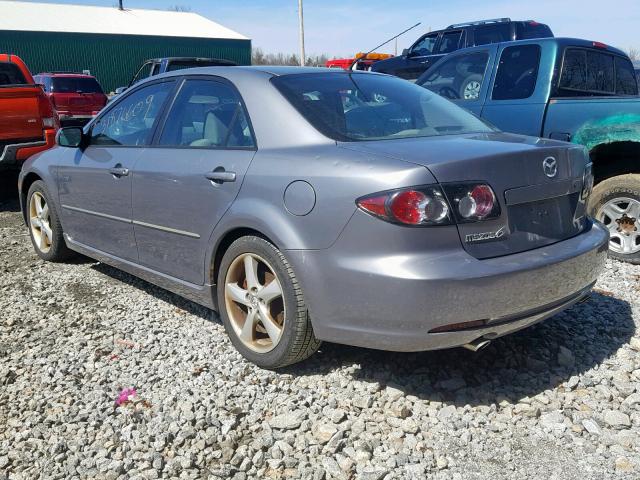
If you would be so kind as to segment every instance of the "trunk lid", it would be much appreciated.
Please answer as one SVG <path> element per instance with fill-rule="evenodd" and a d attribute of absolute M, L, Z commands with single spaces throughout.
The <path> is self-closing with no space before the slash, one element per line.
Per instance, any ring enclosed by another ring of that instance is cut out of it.
<path fill-rule="evenodd" d="M 341 144 L 342 147 L 397 158 L 427 167 L 440 184 L 471 182 L 485 183 L 491 186 L 500 204 L 501 214 L 499 218 L 457 225 L 461 241 L 465 249 L 476 258 L 488 258 L 516 253 L 554 243 L 576 235 L 585 228 L 585 205 L 580 199 L 583 172 L 588 159 L 582 147 L 573 147 L 566 143 L 502 133 L 452 136 Z M 546 175 L 543 162 L 555 163 L 555 175 Z"/>

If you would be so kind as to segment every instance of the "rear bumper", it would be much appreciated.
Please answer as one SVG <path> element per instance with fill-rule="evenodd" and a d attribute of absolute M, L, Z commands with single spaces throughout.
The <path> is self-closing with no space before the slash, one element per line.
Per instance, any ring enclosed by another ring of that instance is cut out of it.
<path fill-rule="evenodd" d="M 306 251 L 290 251 L 286 253 L 300 279 L 309 308 L 316 337 L 326 341 L 394 351 L 422 351 L 460 346 L 482 337 L 491 339 L 513 332 L 545 319 L 577 302 L 588 294 L 602 268 L 607 256 L 608 232 L 596 222 L 580 235 L 546 247 L 492 259 L 478 260 L 464 251 L 458 242 L 447 251 L 440 248 L 428 252 L 428 242 L 423 239 L 421 247 L 413 251 L 393 252 L 395 244 L 389 244 L 386 253 L 383 248 L 377 251 L 377 240 L 362 241 L 353 246 L 349 226 L 335 245 L 328 250 Z M 444 333 L 428 333 L 434 329 L 452 324 L 484 320 L 483 326 Z M 366 220 L 357 213 L 351 221 L 361 228 Z M 372 244 L 373 253 L 367 244 Z"/>
<path fill-rule="evenodd" d="M 40 141 L 21 143 L 14 143 L 6 145 L 4 147 L 0 152 L 0 169 L 15 168 L 22 164 L 23 161 L 35 154 L 53 147 L 55 144 L 55 139 L 56 131 L 52 129 L 45 130 L 44 139 Z"/>

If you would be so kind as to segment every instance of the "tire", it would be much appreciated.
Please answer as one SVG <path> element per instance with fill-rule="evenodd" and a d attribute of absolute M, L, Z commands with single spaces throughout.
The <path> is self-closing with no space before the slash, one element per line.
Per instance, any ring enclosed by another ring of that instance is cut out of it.
<path fill-rule="evenodd" d="M 31 240 L 35 251 L 38 256 L 44 260 L 52 262 L 61 262 L 73 256 L 73 252 L 67 246 L 63 237 L 63 231 L 55 205 L 51 200 L 52 198 L 47 189 L 46 185 L 43 181 L 39 180 L 33 183 L 30 187 L 27 194 L 26 209 L 26 220 Z M 37 212 L 36 202 L 40 202 L 40 213 Z M 43 236 L 42 232 L 48 232 Z M 38 236 L 38 232 L 42 233 Z"/>
<path fill-rule="evenodd" d="M 483 76 L 479 74 L 472 74 L 465 78 L 460 86 L 459 91 L 459 98 L 463 100 L 475 100 L 479 99 L 481 86 L 482 86 Z M 471 94 L 476 96 L 466 96 Z"/>
<path fill-rule="evenodd" d="M 223 256 L 217 277 L 217 295 L 220 314 L 231 341 L 237 350 L 248 360 L 262 368 L 277 369 L 302 361 L 317 351 L 321 343 L 315 337 L 301 288 L 293 270 L 284 256 L 274 245 L 262 238 L 254 236 L 245 236 L 232 243 Z M 251 318 L 256 319 L 251 323 L 245 323 Z M 253 275 L 246 272 L 257 272 Z"/>
<path fill-rule="evenodd" d="M 589 202 L 589 211 L 592 216 L 603 223 L 609 229 L 611 237 L 609 245 L 609 256 L 618 260 L 634 264 L 640 264 L 640 174 L 627 174 L 606 179 L 595 186 Z"/>

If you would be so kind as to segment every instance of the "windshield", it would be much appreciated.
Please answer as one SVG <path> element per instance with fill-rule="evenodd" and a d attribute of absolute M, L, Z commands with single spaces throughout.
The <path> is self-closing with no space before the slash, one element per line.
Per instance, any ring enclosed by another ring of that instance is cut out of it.
<path fill-rule="evenodd" d="M 329 73 L 287 75 L 273 78 L 272 82 L 295 108 L 320 132 L 337 141 L 356 141 L 422 137 L 494 131 L 481 120 L 445 99 L 425 89 L 399 78 L 368 73 L 356 74 L 333 72 Z"/>
<path fill-rule="evenodd" d="M 89 77 L 54 77 L 52 80 L 52 84 L 51 91 L 57 93 L 103 93 L 101 88 L 96 79 Z"/>

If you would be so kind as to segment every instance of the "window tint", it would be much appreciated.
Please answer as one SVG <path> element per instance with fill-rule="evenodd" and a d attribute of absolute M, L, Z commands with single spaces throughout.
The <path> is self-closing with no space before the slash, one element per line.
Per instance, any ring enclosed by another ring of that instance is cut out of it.
<path fill-rule="evenodd" d="M 524 45 L 520 46 L 508 47 L 503 50 L 497 72 L 492 94 L 493 100 L 522 99 L 530 97 L 533 93 L 535 88 L 537 77 L 540 55 L 540 47 L 537 45 Z"/>
<path fill-rule="evenodd" d="M 422 56 L 431 54 L 433 51 L 439 34 L 431 34 L 418 41 L 411 49 L 411 51 L 413 54 Z"/>
<path fill-rule="evenodd" d="M 11 63 L 4 62 L 0 62 L 0 85 L 9 85 L 26 84 L 26 80 L 19 68 L 15 64 Z"/>
<path fill-rule="evenodd" d="M 503 42 L 511 40 L 511 31 L 509 23 L 504 23 L 500 24 L 479 26 L 474 29 L 474 37 L 475 45 L 482 45 Z"/>
<path fill-rule="evenodd" d="M 559 87 L 562 91 L 562 95 L 581 96 L 615 94 L 613 93 L 637 95 L 637 88 L 631 63 L 626 59 L 603 52 L 588 49 L 570 48 L 565 51 Z"/>
<path fill-rule="evenodd" d="M 174 82 L 164 82 L 146 86 L 129 94 L 98 118 L 92 129 L 90 144 L 110 146 L 117 145 L 127 146 L 146 145 L 150 143 L 155 122 L 169 93 L 173 86 Z"/>
<path fill-rule="evenodd" d="M 553 37 L 553 34 L 551 30 L 547 25 L 535 22 L 530 21 L 526 22 L 518 22 L 515 24 L 516 28 L 516 39 L 520 39 L 522 40 L 526 39 L 545 38 Z"/>
<path fill-rule="evenodd" d="M 615 57 L 616 79 L 616 93 L 622 95 L 638 95 L 638 88 L 632 63 L 628 60 L 620 57 Z"/>
<path fill-rule="evenodd" d="M 287 99 L 318 131 L 335 140 L 342 141 L 381 140 L 403 138 L 412 138 L 474 132 L 491 132 L 491 128 L 470 113 L 424 88 L 396 77 L 365 74 L 327 73 L 323 74 L 303 74 L 275 77 L 271 80 Z"/>
<path fill-rule="evenodd" d="M 462 35 L 462 31 L 458 31 L 454 32 L 448 32 L 443 34 L 442 38 L 437 50 L 437 53 L 449 53 L 457 50 L 459 45 L 460 39 Z"/>
<path fill-rule="evenodd" d="M 183 146 L 219 148 L 230 147 L 254 147 L 254 142 L 244 108 L 238 95 L 232 87 L 219 82 L 203 80 L 187 80 L 183 86 L 169 114 L 159 143 L 168 146 Z"/>
<path fill-rule="evenodd" d="M 488 52 L 475 52 L 471 53 L 457 55 L 444 61 L 437 69 L 430 69 L 425 75 L 418 79 L 417 84 L 426 88 L 447 98 L 453 99 L 470 100 L 477 100 L 480 94 L 489 57 Z"/>
<path fill-rule="evenodd" d="M 614 60 L 612 55 L 602 53 L 593 51 L 587 51 L 586 57 L 587 61 L 587 89 L 591 91 L 601 92 L 614 93 Z"/>
<path fill-rule="evenodd" d="M 55 93 L 103 93 L 102 89 L 95 78 L 85 77 L 54 77 L 52 80 L 51 91 Z"/>

